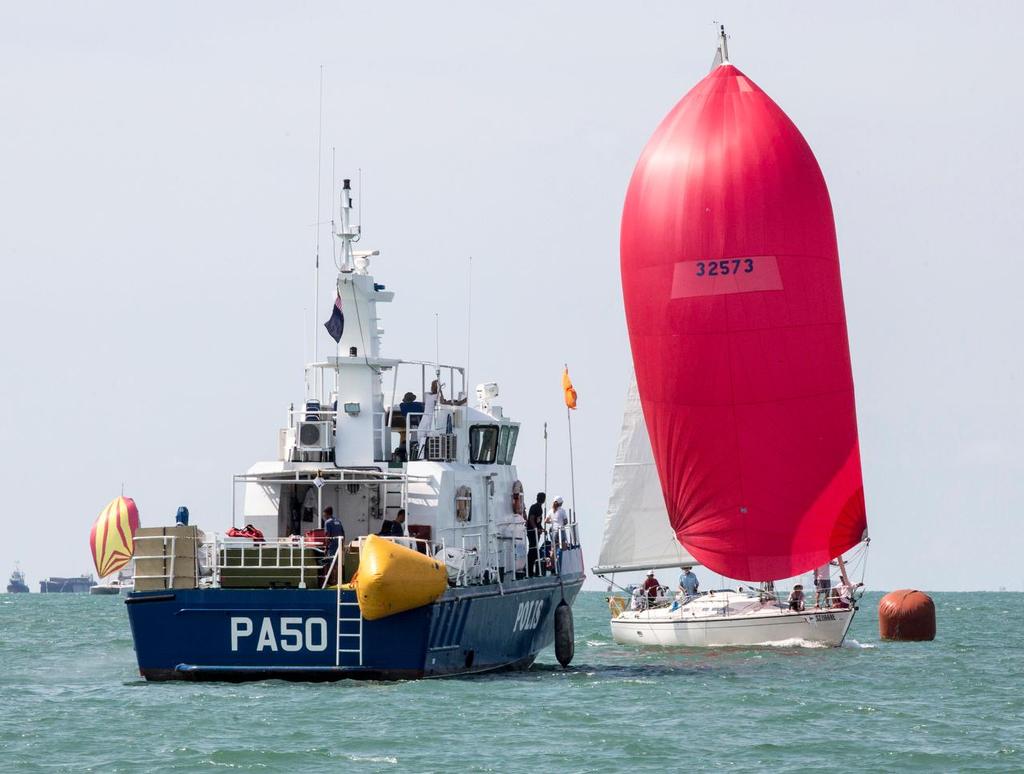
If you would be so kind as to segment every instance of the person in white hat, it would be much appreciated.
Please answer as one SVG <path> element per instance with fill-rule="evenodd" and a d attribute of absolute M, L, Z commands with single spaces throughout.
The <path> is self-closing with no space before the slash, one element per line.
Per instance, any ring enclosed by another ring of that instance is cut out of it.
<path fill-rule="evenodd" d="M 649 605 L 653 605 L 657 599 L 659 593 L 660 583 L 657 579 L 653 570 L 650 570 L 642 587 L 644 592 L 647 596 Z"/>
<path fill-rule="evenodd" d="M 545 523 L 548 528 L 551 542 L 555 548 L 561 548 L 566 542 L 566 532 L 565 528 L 568 522 L 566 511 L 563 507 L 563 498 L 557 495 L 552 502 L 551 508 L 545 519 Z"/>

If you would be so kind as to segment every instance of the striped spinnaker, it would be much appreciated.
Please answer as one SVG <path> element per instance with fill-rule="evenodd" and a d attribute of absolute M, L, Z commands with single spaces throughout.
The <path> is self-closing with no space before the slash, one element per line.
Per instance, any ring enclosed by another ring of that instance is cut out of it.
<path fill-rule="evenodd" d="M 98 574 L 102 577 L 108 576 L 126 566 L 130 561 L 133 553 L 134 543 L 133 537 L 139 526 L 138 510 L 132 498 L 121 496 L 111 501 L 98 516 L 92 528 L 90 536 L 90 545 Z"/>

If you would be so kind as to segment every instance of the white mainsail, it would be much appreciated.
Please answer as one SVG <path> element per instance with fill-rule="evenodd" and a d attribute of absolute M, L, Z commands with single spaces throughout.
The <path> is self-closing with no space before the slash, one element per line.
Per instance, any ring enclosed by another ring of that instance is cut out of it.
<path fill-rule="evenodd" d="M 669 520 L 634 377 L 631 381 L 626 397 L 622 427 L 613 471 L 612 486 L 598 566 L 592 570 L 597 574 L 697 564 L 678 542 Z"/>

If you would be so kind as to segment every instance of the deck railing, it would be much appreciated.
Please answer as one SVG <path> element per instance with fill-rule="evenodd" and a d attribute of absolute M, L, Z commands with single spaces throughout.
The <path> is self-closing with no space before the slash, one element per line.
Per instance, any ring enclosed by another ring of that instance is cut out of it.
<path fill-rule="evenodd" d="M 329 553 L 330 539 L 300 536 L 265 540 L 201 532 L 187 528 L 166 528 L 139 541 L 135 561 L 135 576 L 139 590 L 206 587 L 221 588 L 324 588 L 339 581 L 347 583 L 357 563 L 364 536 L 347 543 L 340 538 L 337 551 Z M 517 534 L 497 538 L 491 533 L 492 546 L 488 551 L 488 532 L 481 530 L 462 534 L 455 545 L 444 539 L 435 541 L 407 536 L 379 536 L 400 545 L 446 562 L 453 571 L 449 573 L 449 584 L 459 587 L 513 582 L 530 575 L 526 561 L 520 569 L 517 560 L 517 544 L 528 563 L 529 557 L 525 537 Z M 548 573 L 559 575 L 561 551 L 575 545 L 576 524 L 566 526 L 563 534 L 551 534 L 545 539 L 552 565 Z M 343 560 L 355 554 L 355 561 L 345 561 L 339 574 L 339 555 Z"/>

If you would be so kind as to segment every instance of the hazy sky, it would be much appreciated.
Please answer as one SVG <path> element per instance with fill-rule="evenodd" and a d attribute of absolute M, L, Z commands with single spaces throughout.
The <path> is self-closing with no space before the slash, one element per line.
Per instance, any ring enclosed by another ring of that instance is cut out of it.
<path fill-rule="evenodd" d="M 780 104 L 810 141 L 828 182 L 836 215 L 853 358 L 872 549 L 867 582 L 875 588 L 1021 588 L 1024 408 L 1020 405 L 1023 219 L 1021 4 L 573 3 L 0 3 L 0 250 L 3 257 L 0 474 L 5 489 L 0 574 L 20 560 L 34 589 L 41 576 L 92 570 L 87 535 L 97 512 L 125 486 L 147 525 L 165 522 L 185 503 L 201 526 L 221 530 L 230 520 L 231 474 L 272 456 L 287 404 L 301 401 L 312 292 L 319 66 L 325 66 L 325 213 L 329 199 L 330 146 L 337 146 L 337 180 L 363 169 L 364 247 L 381 249 L 373 273 L 398 295 L 384 310 L 385 354 L 423 360 L 434 356 L 433 314 L 439 313 L 441 359 L 465 360 L 467 256 L 474 256 L 471 382 L 498 381 L 505 411 L 524 423 L 516 461 L 528 492 L 542 485 L 542 422 L 550 421 L 550 491 L 570 495 L 560 368 L 567 360 L 581 399 L 574 420 L 578 505 L 588 566 L 596 561 L 630 362 L 618 275 L 618 226 L 626 184 L 639 152 L 663 115 L 710 68 L 716 19 L 728 24 L 732 61 Z M 324 310 L 329 302 L 331 274 L 324 272 Z"/>

